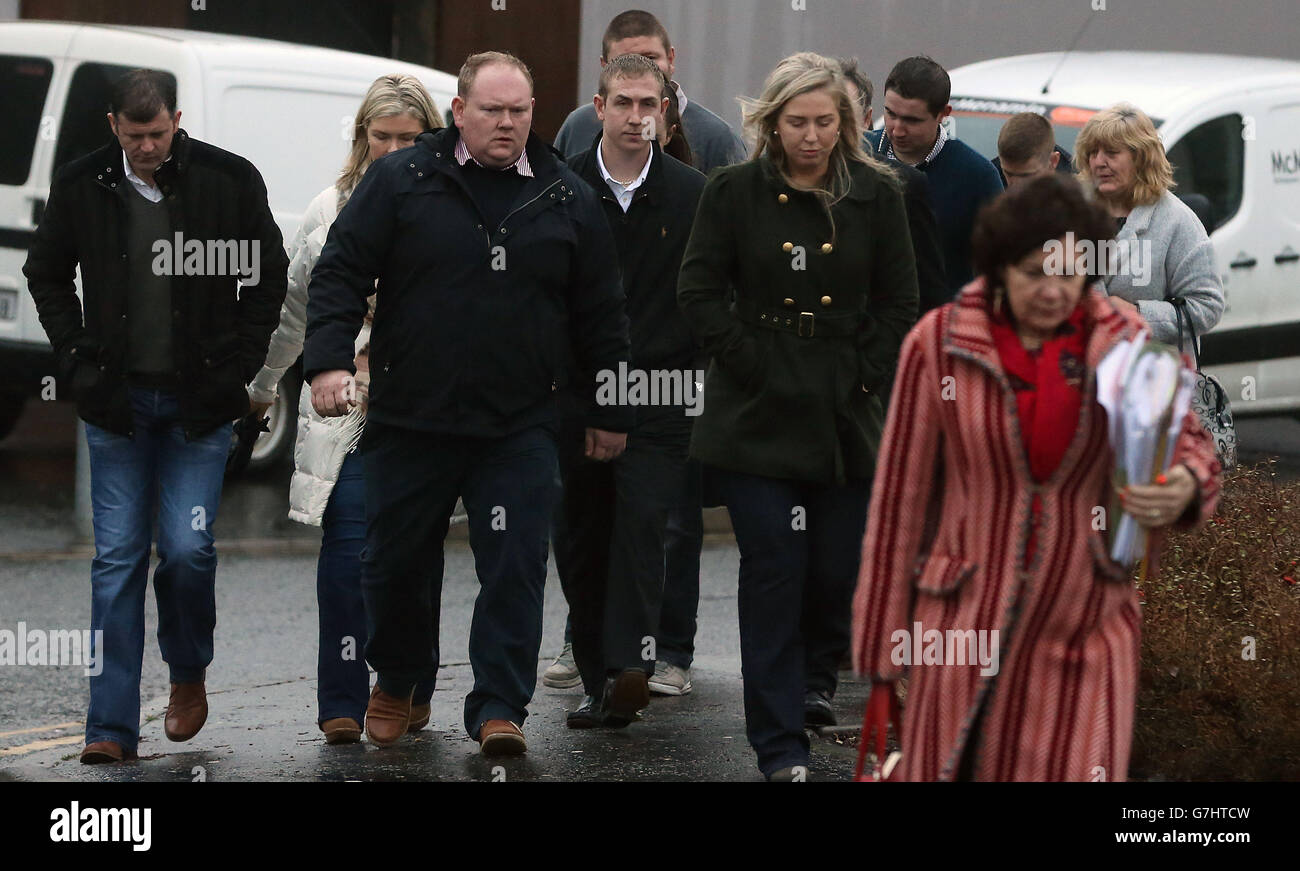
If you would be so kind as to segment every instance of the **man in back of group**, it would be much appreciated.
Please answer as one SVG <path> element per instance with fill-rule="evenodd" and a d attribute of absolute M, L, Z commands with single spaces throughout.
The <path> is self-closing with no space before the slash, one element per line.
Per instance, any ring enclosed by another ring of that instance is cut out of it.
<path fill-rule="evenodd" d="M 1071 156 L 1056 144 L 1051 123 L 1040 113 L 1026 112 L 1014 115 L 1005 122 L 1000 132 L 997 145 L 998 155 L 992 162 L 1001 174 L 1004 185 L 1009 188 L 1039 176 L 1057 172 L 1071 176 L 1075 173 Z"/>
<path fill-rule="evenodd" d="M 632 349 L 629 378 L 682 388 L 676 395 L 659 396 L 657 404 L 637 405 L 626 451 L 609 463 L 595 463 L 583 456 L 583 429 L 587 397 L 565 389 L 559 397 L 562 415 L 559 459 L 564 491 L 555 525 L 554 545 L 557 571 L 570 606 L 573 653 L 585 687 L 586 699 L 566 720 L 570 728 L 625 727 L 649 701 L 649 681 L 655 670 L 657 654 L 648 641 L 657 635 L 665 573 L 664 544 L 668 511 L 683 498 L 692 415 L 698 396 L 694 390 L 696 345 L 676 299 L 677 277 L 705 176 L 662 152 L 655 134 L 668 108 L 664 77 L 654 62 L 638 53 L 613 57 L 602 71 L 596 105 L 604 127 L 588 151 L 569 159 L 569 164 L 597 193 L 613 231 L 627 303 Z"/>
<path fill-rule="evenodd" d="M 690 672 L 698 601 L 699 563 L 703 537 L 703 480 L 699 463 L 689 462 L 683 501 L 669 512 L 666 546 L 666 575 L 658 650 L 661 658 L 650 684 L 653 692 L 678 696 L 691 692 Z M 653 14 L 639 10 L 628 10 L 612 18 L 603 36 L 600 61 L 603 69 L 613 58 L 626 54 L 639 54 L 653 61 L 676 92 L 685 138 L 691 150 L 695 168 L 703 173 L 745 160 L 745 148 L 739 137 L 723 119 L 689 98 L 673 79 L 676 67 L 676 51 L 665 28 Z M 591 101 L 574 110 L 565 121 L 555 139 L 554 146 L 569 159 L 587 150 L 603 126 Z M 565 646 L 543 675 L 543 683 L 554 688 L 570 688 L 581 682 L 570 647 L 571 633 L 566 629 Z M 692 368 L 706 368 L 706 361 L 698 358 Z"/>
<path fill-rule="evenodd" d="M 654 61 L 676 92 L 686 140 L 689 144 L 697 169 L 706 174 L 716 167 L 729 165 L 745 159 L 745 149 L 739 137 L 724 120 L 698 103 L 688 99 L 680 85 L 674 80 L 676 52 L 664 27 L 653 14 L 639 10 L 630 10 L 621 13 L 611 20 L 602 38 L 601 67 L 622 54 L 640 54 Z M 567 159 L 587 150 L 602 126 L 593 104 L 589 101 L 569 114 L 555 138 L 554 145 Z"/>
<path fill-rule="evenodd" d="M 970 253 L 970 237 L 979 208 L 1003 190 L 1002 180 L 990 161 L 962 142 L 949 138 L 942 122 L 951 114 L 951 82 L 944 68 L 926 56 L 907 58 L 894 66 L 885 82 L 885 129 L 868 134 L 879 155 L 900 160 L 926 174 L 939 227 L 950 299 L 974 277 Z"/>
<path fill-rule="evenodd" d="M 903 184 L 904 198 L 913 251 L 917 268 L 920 314 L 946 302 L 950 296 L 944 272 L 943 254 L 939 244 L 938 226 L 930 195 L 929 184 L 926 175 L 896 159 L 886 158 L 887 162 L 899 176 Z M 856 58 L 839 60 L 845 76 L 848 93 L 859 109 L 864 146 L 873 150 L 871 139 L 873 84 L 861 70 Z"/>

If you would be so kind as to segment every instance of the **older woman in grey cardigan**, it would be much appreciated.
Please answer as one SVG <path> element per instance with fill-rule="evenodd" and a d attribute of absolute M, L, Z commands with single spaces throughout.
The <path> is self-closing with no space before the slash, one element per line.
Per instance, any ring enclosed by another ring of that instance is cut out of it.
<path fill-rule="evenodd" d="M 1199 218 L 1173 192 L 1173 172 L 1151 118 L 1135 107 L 1123 102 L 1092 116 L 1076 139 L 1076 160 L 1080 179 L 1117 220 L 1118 261 L 1111 264 L 1104 289 L 1120 309 L 1136 310 L 1149 324 L 1155 340 L 1177 345 L 1179 340 L 1178 317 L 1172 299 L 1178 299 L 1198 337 L 1216 326 L 1224 309 L 1223 287 L 1215 266 L 1213 247 Z"/>

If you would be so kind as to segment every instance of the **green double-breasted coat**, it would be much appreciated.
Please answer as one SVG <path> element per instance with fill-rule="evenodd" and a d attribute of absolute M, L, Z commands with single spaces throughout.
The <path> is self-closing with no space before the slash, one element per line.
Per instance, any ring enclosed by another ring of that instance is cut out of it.
<path fill-rule="evenodd" d="M 715 171 L 703 192 L 678 281 L 678 298 L 692 331 L 713 359 L 704 382 L 703 409 L 694 426 L 690 454 L 705 463 L 750 474 L 820 483 L 871 478 L 884 422 L 882 397 L 891 382 L 901 342 L 917 317 L 917 279 L 903 199 L 896 181 L 870 165 L 851 161 L 852 189 L 826 212 L 814 193 L 792 188 L 767 157 L 762 157 Z"/>

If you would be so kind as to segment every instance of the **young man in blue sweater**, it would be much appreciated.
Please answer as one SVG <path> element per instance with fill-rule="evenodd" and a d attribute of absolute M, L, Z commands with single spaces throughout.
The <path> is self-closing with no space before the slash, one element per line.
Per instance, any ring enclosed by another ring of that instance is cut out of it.
<path fill-rule="evenodd" d="M 885 130 L 872 132 L 870 140 L 882 157 L 896 159 L 926 173 L 930 186 L 930 195 L 939 226 L 946 276 L 952 297 L 974 277 L 970 254 L 970 236 L 978 209 L 1004 189 L 1000 174 L 990 161 L 960 141 L 948 137 L 942 123 L 951 113 L 951 84 L 947 72 L 932 59 L 920 55 L 898 62 L 885 82 Z"/>

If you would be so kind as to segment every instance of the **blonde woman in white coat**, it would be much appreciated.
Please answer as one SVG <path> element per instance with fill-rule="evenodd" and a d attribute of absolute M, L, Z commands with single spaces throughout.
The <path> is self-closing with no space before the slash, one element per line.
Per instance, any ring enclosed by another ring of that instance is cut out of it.
<path fill-rule="evenodd" d="M 309 389 L 301 390 L 294 471 L 290 486 L 290 519 L 323 528 L 317 575 L 319 618 L 318 687 L 318 723 L 328 744 L 359 742 L 369 694 L 369 677 L 364 655 L 367 633 L 361 589 L 361 550 L 364 543 L 366 523 L 361 457 L 355 452 L 365 420 L 369 384 L 368 363 L 370 316 L 356 339 L 356 404 L 344 417 L 322 418 L 312 408 Z M 275 399 L 277 383 L 302 352 L 310 276 L 332 223 L 371 162 L 395 150 L 410 146 L 421 132 L 444 126 L 430 95 L 415 76 L 386 75 L 372 83 L 355 118 L 351 151 L 338 181 L 312 199 L 291 246 L 288 290 L 279 326 L 272 337 L 265 365 L 248 389 L 254 410 L 264 412 Z M 410 730 L 416 731 L 428 723 L 433 684 L 416 687 Z"/>

